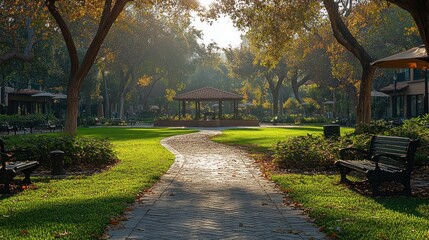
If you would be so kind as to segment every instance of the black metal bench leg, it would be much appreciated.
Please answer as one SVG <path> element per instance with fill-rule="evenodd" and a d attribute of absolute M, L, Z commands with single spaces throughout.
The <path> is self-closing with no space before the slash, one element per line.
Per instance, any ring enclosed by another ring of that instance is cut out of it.
<path fill-rule="evenodd" d="M 6 194 L 10 194 L 10 182 L 5 182 L 4 185 L 3 190 L 2 188 L 1 193 Z"/>
<path fill-rule="evenodd" d="M 346 175 L 351 171 L 347 169 L 342 166 L 340 166 L 340 172 L 341 176 L 340 183 L 347 183 L 347 184 L 351 183 L 351 181 L 347 179 Z"/>
<path fill-rule="evenodd" d="M 379 188 L 380 184 L 377 182 L 378 183 L 372 182 L 370 182 L 372 189 L 372 196 L 379 196 L 380 194 Z"/>
<path fill-rule="evenodd" d="M 16 175 L 16 173 L 14 171 L 10 170 L 5 170 L 7 171 L 0 170 L 0 178 L 1 178 L 4 185 L 4 186 L 1 192 L 6 194 L 10 194 L 10 184 L 13 180 L 13 179 Z"/>
<path fill-rule="evenodd" d="M 410 175 L 409 177 L 405 176 L 402 179 L 401 183 L 402 183 L 404 187 L 403 194 L 406 196 L 412 196 L 411 186 L 410 179 Z"/>

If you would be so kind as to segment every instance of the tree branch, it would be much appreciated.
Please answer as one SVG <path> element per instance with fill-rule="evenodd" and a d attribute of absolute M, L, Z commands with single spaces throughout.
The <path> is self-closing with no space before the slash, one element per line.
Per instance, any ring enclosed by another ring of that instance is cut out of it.
<path fill-rule="evenodd" d="M 335 0 L 323 0 L 324 5 L 328 13 L 330 20 L 331 25 L 334 35 L 338 42 L 351 52 L 360 62 L 362 66 L 369 65 L 372 61 L 372 59 L 362 46 L 358 42 L 348 29 L 341 17 L 338 8 L 338 4 L 333 1 Z"/>
<path fill-rule="evenodd" d="M 71 73 L 76 73 L 79 67 L 79 61 L 77 53 L 76 46 L 73 40 L 73 38 L 69 29 L 65 21 L 61 15 L 58 11 L 55 5 L 56 0 L 46 0 L 45 3 L 48 8 L 49 11 L 56 21 L 61 31 L 68 50 L 71 63 Z M 69 80 L 69 84 L 70 86 L 70 82 Z"/>

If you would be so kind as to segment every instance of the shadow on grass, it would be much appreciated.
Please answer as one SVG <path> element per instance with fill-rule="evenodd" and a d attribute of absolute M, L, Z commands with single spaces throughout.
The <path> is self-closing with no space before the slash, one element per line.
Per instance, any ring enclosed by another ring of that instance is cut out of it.
<path fill-rule="evenodd" d="M 99 239 L 103 234 L 105 225 L 108 223 L 110 218 L 115 215 L 120 214 L 126 205 L 124 203 L 131 199 L 119 197 L 110 197 L 108 198 L 97 198 L 81 200 L 70 199 L 67 204 L 63 201 L 58 203 L 47 200 L 45 204 L 41 203 L 29 206 L 24 210 L 11 208 L 7 214 L 0 218 L 3 219 L 0 229 L 0 235 L 6 239 L 24 238 L 43 239 L 48 239 L 62 237 L 74 239 Z M 7 221 L 3 220 L 7 217 Z"/>
<path fill-rule="evenodd" d="M 387 197 L 383 198 L 376 198 L 375 201 L 382 205 L 387 209 L 397 212 L 424 218 L 429 219 L 429 203 L 428 199 L 417 198 L 409 197 Z"/>

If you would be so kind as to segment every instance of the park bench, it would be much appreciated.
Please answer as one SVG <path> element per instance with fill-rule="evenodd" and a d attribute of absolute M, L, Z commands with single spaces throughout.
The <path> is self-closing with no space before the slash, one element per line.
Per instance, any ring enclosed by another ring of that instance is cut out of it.
<path fill-rule="evenodd" d="M 383 136 L 373 136 L 371 140 L 369 151 L 366 151 L 354 148 L 347 148 L 340 150 L 340 156 L 341 160 L 336 161 L 335 164 L 340 170 L 342 183 L 350 183 L 346 176 L 349 172 L 354 171 L 365 173 L 368 180 L 372 188 L 372 195 L 375 196 L 380 195 L 379 187 L 383 182 L 394 181 L 401 183 L 404 187 L 403 195 L 411 196 L 411 191 L 410 180 L 414 165 L 414 157 L 419 140 L 415 140 L 403 137 Z"/>
<path fill-rule="evenodd" d="M 9 185 L 17 174 L 22 173 L 24 174 L 24 178 L 22 182 L 24 184 L 31 184 L 30 175 L 40 164 L 36 161 L 30 161 L 30 159 L 35 156 L 29 150 L 19 149 L 11 151 L 6 151 L 5 149 L 3 140 L 0 139 L 0 159 L 1 163 L 0 174 L 0 183 L 4 184 L 2 191 L 2 193 L 10 193 Z M 17 159 L 23 159 L 28 159 L 23 161 Z"/>

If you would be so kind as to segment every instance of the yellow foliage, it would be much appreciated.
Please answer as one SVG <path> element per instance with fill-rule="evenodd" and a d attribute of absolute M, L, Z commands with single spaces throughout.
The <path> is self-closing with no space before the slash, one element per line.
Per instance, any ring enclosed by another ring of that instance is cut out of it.
<path fill-rule="evenodd" d="M 138 85 L 144 87 L 148 86 L 152 81 L 154 79 L 150 76 L 145 75 L 138 80 Z"/>
<path fill-rule="evenodd" d="M 164 90 L 166 91 L 166 97 L 167 101 L 171 102 L 173 101 L 173 97 L 176 95 L 176 91 L 172 89 L 168 89 Z"/>

